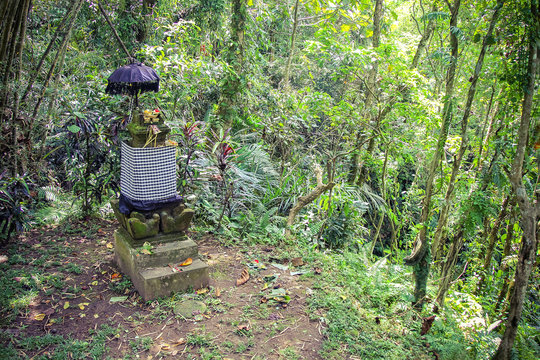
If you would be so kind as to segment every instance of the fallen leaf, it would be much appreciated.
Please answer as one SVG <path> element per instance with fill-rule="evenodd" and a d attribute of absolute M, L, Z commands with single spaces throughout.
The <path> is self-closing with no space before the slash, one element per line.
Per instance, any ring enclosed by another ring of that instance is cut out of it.
<path fill-rule="evenodd" d="M 302 258 L 300 257 L 296 257 L 291 259 L 291 262 L 294 267 L 298 267 L 301 266 L 305 264 Z"/>
<path fill-rule="evenodd" d="M 275 263 L 271 263 L 271 265 L 279 269 L 284 271 L 288 270 L 289 267 L 286 265 L 279 264 Z"/>
<path fill-rule="evenodd" d="M 117 297 L 111 297 L 109 301 L 112 303 L 121 302 L 126 301 L 128 298 L 128 296 L 121 296 Z"/>
<path fill-rule="evenodd" d="M 239 286 L 245 284 L 249 279 L 250 278 L 249 273 L 247 268 L 244 268 L 240 276 L 236 281 L 236 285 Z"/>
<path fill-rule="evenodd" d="M 106 244 L 106 247 L 110 249 L 111 249 L 115 246 L 111 245 L 113 244 L 109 242 L 109 243 Z"/>
<path fill-rule="evenodd" d="M 111 276 L 111 278 L 112 280 L 121 278 L 122 276 L 121 274 L 117 273 L 113 273 Z"/>
<path fill-rule="evenodd" d="M 46 315 L 43 313 L 39 313 L 41 314 L 37 314 L 34 316 L 34 320 L 41 321 L 45 318 Z"/>
<path fill-rule="evenodd" d="M 95 319 L 99 318 L 99 315 L 97 314 L 92 315 L 95 317 L 93 318 L 97 318 Z"/>
<path fill-rule="evenodd" d="M 96 286 L 98 285 L 98 281 L 93 281 L 91 284 L 91 285 Z"/>
<path fill-rule="evenodd" d="M 84 310 L 86 306 L 90 305 L 88 304 L 90 303 L 79 303 L 78 305 L 81 310 Z"/>
<path fill-rule="evenodd" d="M 193 261 L 192 258 L 188 258 L 182 263 L 178 265 L 181 266 L 186 266 L 191 265 Z"/>
<path fill-rule="evenodd" d="M 170 349 L 170 345 L 168 344 L 161 344 L 161 350 L 165 351 L 169 351 Z"/>
<path fill-rule="evenodd" d="M 182 345 L 186 343 L 186 340 L 184 338 L 179 338 L 175 343 L 174 341 L 173 346 L 177 346 Z"/>
<path fill-rule="evenodd" d="M 199 295 L 207 293 L 209 291 L 208 288 L 201 288 L 203 289 L 196 290 L 196 294 Z"/>
<path fill-rule="evenodd" d="M 249 323 L 245 324 L 242 324 L 238 325 L 238 330 L 241 331 L 249 331 L 251 328 Z"/>
<path fill-rule="evenodd" d="M 139 251 L 144 254 L 150 255 L 153 253 L 149 250 L 144 248 Z"/>
<path fill-rule="evenodd" d="M 0 255 L 0 264 L 8 261 L 8 257 L 5 255 Z"/>
<path fill-rule="evenodd" d="M 82 313 L 78 315 L 80 316 L 78 317 L 82 318 L 86 317 L 86 314 Z"/>
<path fill-rule="evenodd" d="M 67 309 L 71 306 L 70 305 L 69 301 L 65 301 L 63 308 L 66 309 Z"/>
<path fill-rule="evenodd" d="M 317 267 L 314 269 L 316 275 L 317 274 L 321 274 L 322 272 L 322 268 L 318 267 Z"/>
<path fill-rule="evenodd" d="M 216 297 L 220 297 L 221 296 L 221 292 L 220 288 L 215 288 L 215 295 Z"/>

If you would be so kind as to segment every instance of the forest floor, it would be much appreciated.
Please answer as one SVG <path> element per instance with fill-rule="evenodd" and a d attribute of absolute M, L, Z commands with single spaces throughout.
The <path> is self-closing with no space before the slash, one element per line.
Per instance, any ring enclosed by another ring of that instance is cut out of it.
<path fill-rule="evenodd" d="M 302 259 L 294 258 L 296 267 L 284 252 L 269 246 L 224 247 L 211 235 L 189 234 L 198 243 L 200 253 L 210 265 L 210 287 L 145 303 L 128 280 L 124 278 L 114 262 L 113 234 L 118 222 L 101 219 L 67 223 L 33 230 L 22 235 L 15 244 L 1 249 L 0 312 L 3 318 L 0 322 L 0 358 L 55 359 L 83 358 L 140 359 L 191 359 L 321 359 L 319 353 L 323 342 L 322 325 L 317 314 L 311 314 L 305 301 L 312 293 L 310 285 L 321 269 L 302 264 Z M 197 300 L 205 304 L 207 309 L 190 320 L 175 314 L 173 309 L 187 299 Z M 236 286 L 236 280 L 246 266 L 250 268 L 250 278 L 244 285 Z M 310 272 L 313 276 L 303 276 L 302 272 Z"/>

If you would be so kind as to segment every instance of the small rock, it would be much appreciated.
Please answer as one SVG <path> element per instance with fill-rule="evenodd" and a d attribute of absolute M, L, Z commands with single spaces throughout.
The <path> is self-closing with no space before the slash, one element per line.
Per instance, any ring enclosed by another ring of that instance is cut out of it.
<path fill-rule="evenodd" d="M 175 314 L 187 319 L 191 319 L 196 315 L 204 313 L 207 309 L 207 306 L 203 302 L 194 300 L 184 300 L 176 305 L 174 309 Z"/>

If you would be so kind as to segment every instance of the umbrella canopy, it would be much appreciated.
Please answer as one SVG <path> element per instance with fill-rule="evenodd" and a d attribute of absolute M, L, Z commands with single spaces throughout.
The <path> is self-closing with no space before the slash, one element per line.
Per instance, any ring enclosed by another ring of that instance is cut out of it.
<path fill-rule="evenodd" d="M 140 92 L 142 93 L 150 91 L 158 92 L 159 88 L 159 77 L 155 70 L 141 63 L 134 63 L 121 67 L 115 70 L 108 79 L 108 84 L 105 93 L 112 94 L 136 95 Z"/>

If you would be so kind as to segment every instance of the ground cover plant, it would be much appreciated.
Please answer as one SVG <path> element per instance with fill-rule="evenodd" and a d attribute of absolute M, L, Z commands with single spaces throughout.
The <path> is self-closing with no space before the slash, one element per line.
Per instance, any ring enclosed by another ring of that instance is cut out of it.
<path fill-rule="evenodd" d="M 92 0 L 5 0 L 0 7 L 0 235 L 0 358 L 100 358 L 453 359 L 537 359 L 540 355 L 538 240 L 539 71 L 540 7 L 538 0 L 358 1 L 159 0 L 99 2 Z M 125 137 L 135 103 L 127 96 L 106 94 L 107 78 L 113 70 L 129 62 L 126 53 L 156 70 L 160 77 L 160 91 L 137 96 L 142 109 L 159 110 L 171 130 L 171 138 L 179 144 L 177 153 L 178 191 L 196 214 L 190 231 L 211 271 L 211 285 L 147 303 L 142 301 L 127 277 L 114 265 L 112 233 L 117 227 L 108 201 L 119 196 L 119 144 Z M 174 311 L 187 300 L 201 301 L 207 308 L 189 319 Z M 238 277 L 248 281 L 236 287 Z"/>

